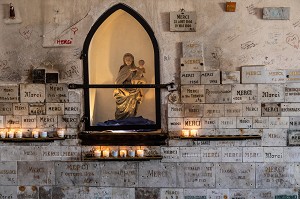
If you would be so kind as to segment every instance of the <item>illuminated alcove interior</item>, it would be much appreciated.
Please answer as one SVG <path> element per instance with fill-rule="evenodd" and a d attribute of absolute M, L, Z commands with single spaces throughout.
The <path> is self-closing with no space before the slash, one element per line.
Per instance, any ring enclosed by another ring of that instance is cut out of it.
<path fill-rule="evenodd" d="M 89 84 L 114 84 L 118 74 L 121 65 L 123 65 L 123 57 L 125 53 L 133 53 L 135 65 L 138 65 L 138 60 L 144 60 L 145 64 L 144 67 L 146 72 L 143 76 L 147 79 L 147 84 L 155 84 L 155 77 L 154 54 L 153 45 L 149 36 L 143 27 L 135 18 L 121 8 L 109 16 L 99 27 L 93 36 L 88 50 L 89 74 Z M 97 123 L 115 119 L 115 114 L 116 104 L 113 95 L 114 88 L 89 88 L 90 118 L 90 122 L 91 126 L 96 126 Z M 142 102 L 139 106 L 138 111 L 136 116 L 142 116 L 150 120 L 155 121 L 156 112 L 155 103 L 155 88 L 143 88 L 144 97 Z"/>

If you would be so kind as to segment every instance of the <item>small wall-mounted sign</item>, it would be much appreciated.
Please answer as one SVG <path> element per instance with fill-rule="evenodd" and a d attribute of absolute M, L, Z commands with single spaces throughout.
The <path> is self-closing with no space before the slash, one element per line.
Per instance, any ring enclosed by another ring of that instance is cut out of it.
<path fill-rule="evenodd" d="M 263 10 L 263 19 L 270 20 L 289 20 L 290 16 L 290 8 L 288 7 L 264 7 Z"/>
<path fill-rule="evenodd" d="M 33 83 L 45 83 L 45 69 L 34 69 L 32 72 Z"/>
<path fill-rule="evenodd" d="M 179 32 L 194 32 L 197 30 L 195 29 L 196 23 L 196 12 L 185 12 L 184 9 L 179 10 L 181 11 L 175 12 L 170 12 L 170 31 Z"/>
<path fill-rule="evenodd" d="M 288 146 L 300 146 L 300 130 L 288 130 Z"/>
<path fill-rule="evenodd" d="M 46 73 L 46 83 L 58 83 L 58 73 Z"/>
<path fill-rule="evenodd" d="M 226 10 L 225 8 L 226 12 L 235 12 L 236 8 L 236 2 L 226 2 Z"/>

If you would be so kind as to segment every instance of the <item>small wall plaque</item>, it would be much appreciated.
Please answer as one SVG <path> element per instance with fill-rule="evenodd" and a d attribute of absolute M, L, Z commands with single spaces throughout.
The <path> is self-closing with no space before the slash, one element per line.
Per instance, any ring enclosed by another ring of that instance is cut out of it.
<path fill-rule="evenodd" d="M 300 146 L 300 130 L 289 130 L 287 131 L 288 135 L 288 146 Z"/>
<path fill-rule="evenodd" d="M 195 27 L 196 23 L 196 12 L 185 12 L 184 9 L 182 9 L 178 12 L 170 12 L 170 31 L 181 32 L 194 32 L 196 31 Z"/>
<path fill-rule="evenodd" d="M 45 83 L 45 69 L 34 69 L 32 73 L 33 83 Z"/>
<path fill-rule="evenodd" d="M 264 7 L 263 10 L 263 19 L 268 20 L 289 20 L 290 16 L 290 8 L 288 7 Z"/>
<path fill-rule="evenodd" d="M 226 2 L 226 12 L 235 12 L 236 8 L 236 2 Z"/>
<path fill-rule="evenodd" d="M 58 83 L 58 73 L 46 73 L 46 83 Z"/>

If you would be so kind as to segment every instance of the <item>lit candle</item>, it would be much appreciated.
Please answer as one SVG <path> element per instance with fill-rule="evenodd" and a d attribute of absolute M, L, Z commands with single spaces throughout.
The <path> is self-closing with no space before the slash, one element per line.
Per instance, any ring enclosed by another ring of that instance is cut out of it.
<path fill-rule="evenodd" d="M 144 157 L 144 150 L 143 149 L 139 149 L 138 151 L 137 149 L 137 156 L 140 157 Z"/>
<path fill-rule="evenodd" d="M 182 136 L 185 137 L 189 137 L 189 130 L 187 130 L 183 129 L 182 132 Z"/>
<path fill-rule="evenodd" d="M 13 131 L 9 131 L 8 134 L 9 139 L 10 138 L 14 138 L 14 132 Z"/>
<path fill-rule="evenodd" d="M 43 131 L 42 133 L 41 131 L 41 136 L 42 138 L 46 138 L 47 136 L 47 131 Z"/>
<path fill-rule="evenodd" d="M 129 157 L 135 157 L 135 150 L 129 150 L 128 153 Z"/>
<path fill-rule="evenodd" d="M 17 131 L 16 134 L 16 138 L 22 138 L 23 134 L 22 135 L 22 131 Z"/>
<path fill-rule="evenodd" d="M 95 150 L 94 152 L 94 156 L 98 158 L 101 157 L 101 150 Z"/>
<path fill-rule="evenodd" d="M 194 129 L 190 131 L 190 136 L 195 137 L 198 135 L 198 130 Z"/>
<path fill-rule="evenodd" d="M 110 153 L 109 149 L 105 149 L 107 150 L 103 150 L 103 157 L 109 157 L 109 153 Z"/>
<path fill-rule="evenodd" d="M 39 136 L 39 132 L 37 131 L 32 131 L 32 135 L 34 138 L 38 138 Z"/>
<path fill-rule="evenodd" d="M 120 150 L 120 157 L 126 157 L 127 155 L 127 150 Z"/>
<path fill-rule="evenodd" d="M 63 138 L 65 133 L 65 130 L 63 129 L 58 129 L 57 132 L 58 137 Z"/>
<path fill-rule="evenodd" d="M 1 138 L 6 138 L 6 132 L 2 131 L 0 133 Z"/>
<path fill-rule="evenodd" d="M 111 154 L 112 154 L 113 157 L 118 157 L 118 150 L 112 150 Z"/>

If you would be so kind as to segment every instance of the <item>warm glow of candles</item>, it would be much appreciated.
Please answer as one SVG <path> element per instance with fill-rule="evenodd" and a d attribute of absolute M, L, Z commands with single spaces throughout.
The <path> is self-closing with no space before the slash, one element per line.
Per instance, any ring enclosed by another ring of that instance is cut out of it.
<path fill-rule="evenodd" d="M 184 129 L 182 131 L 182 136 L 185 137 L 189 137 L 190 134 L 188 133 L 191 131 Z"/>
<path fill-rule="evenodd" d="M 101 157 L 101 150 L 98 150 L 98 149 L 94 151 L 94 156 L 97 157 Z"/>
<path fill-rule="evenodd" d="M 124 150 L 120 150 L 120 157 L 126 157 L 127 155 L 127 150 L 123 149 Z"/>
<path fill-rule="evenodd" d="M 32 132 L 32 137 L 37 138 L 39 137 L 39 132 L 35 130 L 33 131 Z"/>
<path fill-rule="evenodd" d="M 65 134 L 65 129 L 58 129 L 57 132 L 57 136 L 61 138 L 63 138 Z"/>
<path fill-rule="evenodd" d="M 105 149 L 104 151 L 103 149 L 103 157 L 109 157 L 110 152 L 109 149 Z"/>
<path fill-rule="evenodd" d="M 138 149 L 137 152 L 137 156 L 140 157 L 144 157 L 144 150 L 142 149 Z"/>
<path fill-rule="evenodd" d="M 22 131 L 18 130 L 16 133 L 16 138 L 22 138 L 23 136 L 23 135 Z"/>
<path fill-rule="evenodd" d="M 8 133 L 8 137 L 10 138 L 14 138 L 14 131 L 12 130 L 11 129 Z"/>
<path fill-rule="evenodd" d="M 198 136 L 198 130 L 194 129 L 190 130 L 190 135 L 191 137 L 195 137 Z"/>
<path fill-rule="evenodd" d="M 6 132 L 2 131 L 0 131 L 0 134 L 1 138 L 6 138 Z"/>

